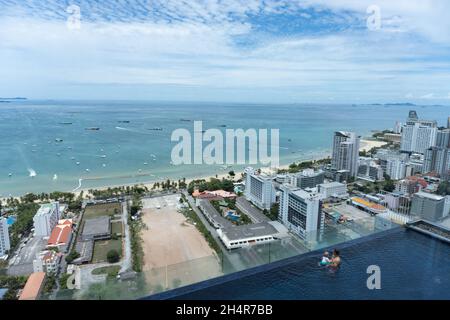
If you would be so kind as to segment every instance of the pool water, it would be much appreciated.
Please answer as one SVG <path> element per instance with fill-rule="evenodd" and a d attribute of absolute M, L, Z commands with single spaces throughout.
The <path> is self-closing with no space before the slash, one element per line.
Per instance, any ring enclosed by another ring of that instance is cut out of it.
<path fill-rule="evenodd" d="M 153 299 L 198 299 L 202 300 L 215 299 L 353 299 L 450 299 L 450 245 L 422 234 L 402 228 L 398 228 L 364 239 L 359 239 L 338 247 L 341 251 L 342 267 L 333 274 L 329 269 L 317 266 L 323 252 L 313 252 L 249 270 L 196 284 L 151 297 Z M 369 290 L 366 283 L 369 276 L 366 269 L 371 265 L 379 266 L 381 273 L 381 289 Z"/>

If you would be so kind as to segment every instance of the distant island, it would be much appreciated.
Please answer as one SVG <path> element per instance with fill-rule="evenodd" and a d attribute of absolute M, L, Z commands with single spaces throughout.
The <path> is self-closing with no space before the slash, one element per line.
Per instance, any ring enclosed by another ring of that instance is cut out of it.
<path fill-rule="evenodd" d="M 0 97 L 0 103 L 9 103 L 13 101 L 23 100 L 27 100 L 27 98 L 23 97 L 18 97 L 6 98 Z"/>

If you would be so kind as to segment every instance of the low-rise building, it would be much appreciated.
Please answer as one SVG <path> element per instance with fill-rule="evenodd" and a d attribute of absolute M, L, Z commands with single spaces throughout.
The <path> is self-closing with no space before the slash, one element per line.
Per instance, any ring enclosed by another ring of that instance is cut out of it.
<path fill-rule="evenodd" d="M 287 229 L 278 222 L 274 221 L 267 222 L 245 225 L 235 226 L 219 229 L 217 231 L 220 239 L 227 249 L 232 249 L 271 242 L 287 234 Z"/>
<path fill-rule="evenodd" d="M 54 228 L 47 243 L 47 248 L 58 248 L 62 252 L 66 252 L 69 246 L 72 239 L 72 227 L 73 223 L 71 219 L 66 219 L 62 220 L 59 220 L 58 224 Z"/>
<path fill-rule="evenodd" d="M 61 253 L 58 253 L 52 250 L 48 250 L 40 252 L 36 255 L 36 259 L 34 260 L 33 261 L 33 268 L 34 272 L 44 272 L 48 274 L 53 273 L 51 274 L 56 274 L 58 271 L 60 262 L 62 255 Z"/>
<path fill-rule="evenodd" d="M 350 203 L 356 207 L 373 215 L 384 213 L 388 211 L 387 208 L 382 205 L 365 199 L 360 197 L 353 197 L 350 199 Z"/>
<path fill-rule="evenodd" d="M 428 184 L 426 180 L 424 178 L 416 176 L 410 176 L 406 178 L 396 182 L 395 186 L 395 190 L 397 193 L 408 194 L 410 195 L 418 192 L 422 190 L 427 188 Z"/>
<path fill-rule="evenodd" d="M 347 185 L 343 183 L 335 182 L 331 182 L 329 183 L 323 183 L 318 185 L 317 188 L 318 193 L 325 199 L 326 198 L 334 197 L 337 198 L 345 198 L 349 196 L 347 190 Z"/>
<path fill-rule="evenodd" d="M 25 285 L 25 286 L 20 295 L 19 300 L 37 300 L 42 291 L 42 290 L 44 286 L 46 274 L 45 272 L 35 272 L 30 275 Z"/>

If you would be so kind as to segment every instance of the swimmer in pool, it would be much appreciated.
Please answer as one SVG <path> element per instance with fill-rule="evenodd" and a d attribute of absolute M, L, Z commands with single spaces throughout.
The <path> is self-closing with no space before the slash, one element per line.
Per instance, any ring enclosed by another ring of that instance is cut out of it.
<path fill-rule="evenodd" d="M 331 262 L 331 260 L 330 260 L 328 251 L 325 251 L 322 257 L 322 259 L 319 263 L 320 266 L 328 266 Z"/>
<path fill-rule="evenodd" d="M 340 252 L 336 249 L 334 249 L 332 257 L 331 262 L 328 266 L 334 269 L 340 268 L 339 267 L 341 263 Z"/>

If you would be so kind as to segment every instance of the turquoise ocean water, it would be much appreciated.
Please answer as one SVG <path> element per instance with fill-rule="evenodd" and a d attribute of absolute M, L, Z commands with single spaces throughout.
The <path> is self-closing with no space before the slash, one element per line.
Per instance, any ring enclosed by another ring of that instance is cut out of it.
<path fill-rule="evenodd" d="M 416 109 L 420 118 L 437 119 L 440 125 L 445 125 L 450 112 L 450 107 L 436 106 L 370 105 L 284 105 L 202 103 L 137 102 L 111 101 L 21 101 L 0 104 L 0 196 L 18 195 L 30 192 L 71 191 L 79 187 L 79 179 L 82 178 L 81 187 L 86 188 L 155 181 L 168 178 L 175 179 L 227 172 L 232 169 L 216 165 L 185 165 L 175 166 L 170 163 L 171 150 L 175 143 L 170 141 L 172 130 L 179 128 L 185 128 L 193 132 L 193 120 L 202 120 L 204 129 L 212 128 L 225 129 L 271 128 L 280 129 L 280 164 L 329 155 L 333 132 L 337 130 L 355 131 L 362 136 L 369 136 L 371 131 L 393 128 L 395 121 L 404 121 L 410 109 Z M 101 130 L 85 130 L 96 126 Z M 237 165 L 232 168 L 238 170 L 243 168 Z"/>

